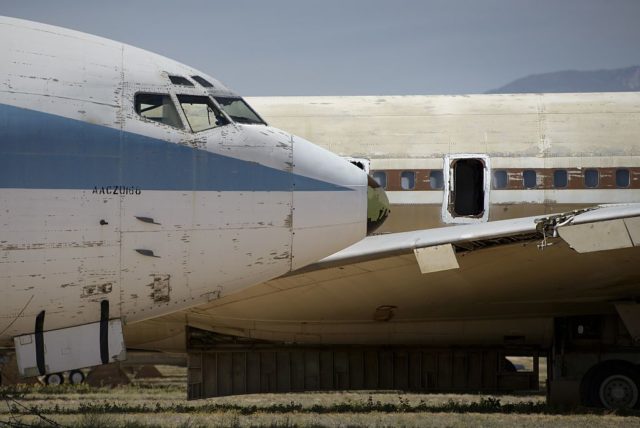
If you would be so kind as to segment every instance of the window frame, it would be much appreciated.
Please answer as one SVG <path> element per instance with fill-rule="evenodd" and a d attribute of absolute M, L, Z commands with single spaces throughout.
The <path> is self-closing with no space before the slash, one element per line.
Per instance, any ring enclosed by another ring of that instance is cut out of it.
<path fill-rule="evenodd" d="M 402 191 L 410 191 L 415 190 L 416 186 L 416 175 L 417 177 L 416 171 L 412 170 L 402 170 L 400 174 L 400 187 Z M 410 181 L 411 186 L 407 187 L 409 188 L 404 188 L 402 184 L 402 180 L 403 180 L 405 174 L 411 174 L 412 178 Z"/>
<path fill-rule="evenodd" d="M 631 172 L 629 168 L 627 167 L 618 167 L 620 168 L 616 168 L 615 175 L 615 187 L 619 189 L 627 189 L 631 187 Z M 618 183 L 618 173 L 622 171 L 626 171 L 627 175 L 627 182 L 625 186 L 619 186 Z"/>
<path fill-rule="evenodd" d="M 536 189 L 538 187 L 538 183 L 537 181 L 538 175 L 536 170 L 534 169 L 529 168 L 527 169 L 523 169 L 522 172 L 522 181 L 523 189 L 532 190 L 532 189 Z M 533 186 L 527 186 L 526 182 L 525 173 L 527 173 L 528 172 L 532 172 L 533 174 L 534 183 Z"/>
<path fill-rule="evenodd" d="M 186 125 L 184 129 L 194 134 L 196 134 L 214 129 L 220 128 L 227 125 L 235 123 L 222 109 L 217 103 L 214 98 L 208 95 L 200 94 L 176 93 L 175 96 L 177 102 L 180 107 L 181 112 L 188 127 L 187 129 Z M 193 128 L 187 114 L 182 106 L 182 102 L 180 99 L 181 95 L 183 97 L 191 97 L 206 98 L 217 111 L 226 121 L 227 123 L 196 131 Z"/>
<path fill-rule="evenodd" d="M 192 74 L 191 79 L 201 86 L 201 87 L 209 89 L 210 88 L 214 88 L 213 84 L 203 77 L 199 75 L 193 75 Z"/>
<path fill-rule="evenodd" d="M 586 168 L 583 173 L 583 184 L 585 188 L 590 189 L 594 189 L 599 187 L 600 185 L 600 171 L 596 168 Z M 589 186 L 587 183 L 587 175 L 589 171 L 594 171 L 596 174 L 595 179 L 596 177 L 596 182 L 594 186 Z"/>
<path fill-rule="evenodd" d="M 429 186 L 430 190 L 437 190 L 441 191 L 444 190 L 445 186 L 444 180 L 444 171 L 439 169 L 431 169 L 433 170 L 429 170 Z M 434 186 L 433 184 L 432 177 L 434 173 L 439 173 L 440 175 L 439 180 L 440 178 L 440 186 Z"/>
<path fill-rule="evenodd" d="M 553 170 L 553 176 L 552 185 L 554 189 L 564 189 L 568 188 L 569 184 L 569 175 L 567 169 L 562 168 L 558 168 Z M 561 174 L 564 173 L 564 185 L 558 185 L 557 182 L 557 174 Z"/>
<path fill-rule="evenodd" d="M 223 95 L 217 96 L 213 95 L 212 97 L 216 104 L 224 113 L 227 117 L 235 123 L 242 125 L 246 125 L 248 124 L 239 121 L 233 120 L 232 116 L 225 111 L 218 99 L 219 98 L 235 100 L 240 100 L 262 123 L 252 123 L 249 125 L 261 125 L 268 126 L 267 122 L 250 106 L 250 104 L 245 101 L 243 97 L 237 96 L 229 96 Z"/>
<path fill-rule="evenodd" d="M 509 186 L 509 175 L 506 169 L 495 169 L 493 172 L 493 187 L 492 185 L 493 190 L 503 190 L 508 188 Z M 498 173 L 504 174 L 505 176 L 504 186 L 500 186 L 497 184 L 501 181 L 497 178 Z"/>
<path fill-rule="evenodd" d="M 375 170 L 371 173 L 372 177 L 378 184 L 383 190 L 386 190 L 388 183 L 388 176 L 386 171 L 384 170 Z M 376 174 L 381 174 L 384 179 L 384 184 L 379 182 L 376 179 Z"/>
<path fill-rule="evenodd" d="M 143 91 L 138 91 L 133 94 L 133 109 L 136 114 L 138 118 L 146 122 L 152 123 L 158 125 L 165 126 L 171 129 L 184 131 L 188 131 L 185 125 L 184 120 L 181 114 L 181 109 L 178 109 L 176 103 L 177 99 L 174 97 L 172 93 L 168 93 L 152 91 Z M 137 97 L 140 95 L 146 95 L 167 96 L 171 101 L 175 110 L 177 116 L 181 124 L 181 127 L 177 127 L 166 123 L 154 120 L 144 116 L 138 112 L 137 105 Z"/>
<path fill-rule="evenodd" d="M 179 75 L 171 74 L 167 73 L 167 77 L 172 85 L 174 85 L 182 87 L 194 88 L 195 84 L 190 80 L 187 77 Z M 171 78 L 182 79 L 187 83 L 177 83 Z"/>

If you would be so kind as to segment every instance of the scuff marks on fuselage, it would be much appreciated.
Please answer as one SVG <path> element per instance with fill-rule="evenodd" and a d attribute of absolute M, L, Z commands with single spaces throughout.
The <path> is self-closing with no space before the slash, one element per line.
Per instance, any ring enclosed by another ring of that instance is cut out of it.
<path fill-rule="evenodd" d="M 57 27 L 1 17 L 0 26 L 0 52 L 0 116 L 7 119 L 0 131 L 0 228 L 0 280 L 9 298 L 0 300 L 0 314 L 15 313 L 23 306 L 25 293 L 36 290 L 28 312 L 20 315 L 0 337 L 1 344 L 7 344 L 11 337 L 33 330 L 33 314 L 47 310 L 45 330 L 98 321 L 101 300 L 110 300 L 110 317 L 136 321 L 206 302 L 212 292 L 229 293 L 290 271 L 294 262 L 293 236 L 298 228 L 300 236 L 323 236 L 312 245 L 296 244 L 298 263 L 320 259 L 364 237 L 366 195 L 361 186 L 364 176 L 333 153 L 317 151 L 309 142 L 298 139 L 297 162 L 293 156 L 293 136 L 261 124 L 247 125 L 226 118 L 211 129 L 193 132 L 178 96 L 209 100 L 209 107 L 219 107 L 212 96 L 239 97 L 215 79 L 185 65 L 127 45 Z M 136 95 L 159 93 L 176 114 L 171 123 L 137 114 Z M 213 84 L 210 89 L 193 80 L 190 85 L 173 84 L 170 74 L 188 81 L 197 75 Z M 314 209 L 294 211 L 294 193 L 306 195 L 303 204 Z M 336 203 L 330 215 L 314 216 L 314 212 Z M 135 251 L 141 248 L 158 257 L 149 257 Z M 154 219 L 149 224 L 139 218 Z"/>

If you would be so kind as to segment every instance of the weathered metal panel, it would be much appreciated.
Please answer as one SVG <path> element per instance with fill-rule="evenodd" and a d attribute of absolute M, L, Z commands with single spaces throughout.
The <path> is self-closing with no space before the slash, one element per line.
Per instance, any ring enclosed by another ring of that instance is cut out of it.
<path fill-rule="evenodd" d="M 504 355 L 498 349 L 461 349 L 338 347 L 308 348 L 302 347 L 263 348 L 259 345 L 248 349 L 191 350 L 188 356 L 194 367 L 189 367 L 189 399 L 251 393 L 296 392 L 322 390 L 393 390 L 428 391 L 457 391 L 471 389 L 477 391 L 491 391 L 528 390 L 537 388 L 538 372 L 504 372 L 500 365 Z"/>
<path fill-rule="evenodd" d="M 632 247 L 633 243 L 624 219 L 619 219 L 600 222 L 566 226 L 559 228 L 559 235 L 563 239 L 574 249 L 579 253 L 583 253 Z"/>
<path fill-rule="evenodd" d="M 176 61 L 121 43 L 67 29 L 0 16 L 0 115 L 4 120 L 0 130 L 0 207 L 0 230 L 0 281 L 10 293 L 0 301 L 0 345 L 8 345 L 13 337 L 33 330 L 34 316 L 45 309 L 47 330 L 96 322 L 100 300 L 109 299 L 113 316 L 121 317 L 126 324 L 188 308 L 284 274 L 296 266 L 315 261 L 365 237 L 367 224 L 367 175 L 338 156 L 299 138 L 294 159 L 293 135 L 267 126 L 248 126 L 230 123 L 193 133 L 182 108 L 178 108 L 171 124 L 149 119 L 136 111 L 136 93 L 161 94 L 176 104 L 177 94 L 205 96 L 234 95 L 214 78 Z M 213 83 L 213 87 L 173 85 L 168 75 L 200 76 Z M 242 379 L 233 378 L 230 388 L 242 390 Z M 300 209 L 294 212 L 294 193 L 306 193 L 299 196 Z M 301 228 L 294 243 L 294 228 Z M 233 368 L 242 363 L 233 359 Z"/>
<path fill-rule="evenodd" d="M 378 385 L 380 377 L 379 376 L 379 366 L 378 355 L 375 351 L 369 350 L 365 350 L 364 355 L 365 389 L 374 389 Z"/>
<path fill-rule="evenodd" d="M 218 359 L 216 355 L 214 358 L 202 358 L 202 361 L 200 363 L 200 367 L 202 367 L 202 373 L 203 389 L 206 394 L 214 396 L 214 395 L 218 395 L 218 386 L 217 367 L 217 363 Z"/>
<path fill-rule="evenodd" d="M 408 378 L 409 372 L 409 354 L 405 351 L 398 351 L 394 353 L 394 387 L 399 389 L 406 390 L 409 388 Z"/>
<path fill-rule="evenodd" d="M 453 355 L 449 352 L 438 352 L 437 357 L 437 370 L 436 374 L 437 378 L 437 388 L 447 390 L 451 390 L 453 386 Z"/>
<path fill-rule="evenodd" d="M 468 389 L 474 390 L 478 390 L 482 388 L 482 377 L 483 369 L 482 365 L 483 361 L 481 352 L 468 352 L 467 355 L 467 381 L 466 385 Z"/>
<path fill-rule="evenodd" d="M 304 352 L 305 364 L 305 374 L 304 387 L 311 390 L 316 390 L 320 389 L 320 356 L 319 352 L 315 351 L 310 351 L 305 353 Z"/>
<path fill-rule="evenodd" d="M 247 353 L 247 393 L 261 393 L 261 383 L 260 362 L 261 364 L 260 354 L 256 353 Z"/>
<path fill-rule="evenodd" d="M 452 385 L 453 389 L 458 390 L 465 389 L 468 383 L 468 354 L 463 351 L 457 351 L 453 353 L 453 372 Z"/>
<path fill-rule="evenodd" d="M 306 365 L 305 356 L 303 352 L 299 351 L 293 351 L 290 355 L 291 371 L 291 391 L 303 391 L 305 388 L 305 377 Z"/>
<path fill-rule="evenodd" d="M 206 379 L 203 376 L 203 361 L 205 358 L 204 354 L 200 353 L 188 353 L 187 358 L 187 397 L 190 399 L 206 396 L 217 396 L 217 390 L 203 390 L 205 385 L 213 384 L 213 388 L 217 386 L 216 380 Z M 209 361 L 215 360 L 210 355 L 207 359 Z"/>
<path fill-rule="evenodd" d="M 216 375 L 218 386 L 218 394 L 224 396 L 233 394 L 233 385 L 232 372 L 233 368 L 232 361 L 232 353 L 226 352 L 228 353 L 221 353 L 217 355 Z"/>
<path fill-rule="evenodd" d="M 500 362 L 496 353 L 488 352 L 483 352 L 483 385 L 487 388 L 492 389 L 496 389 L 498 386 L 497 374 L 499 365 Z"/>
<path fill-rule="evenodd" d="M 364 389 L 364 380 L 365 374 L 364 357 L 362 351 L 356 350 L 349 352 L 349 385 L 350 389 Z"/>
<path fill-rule="evenodd" d="M 104 364 L 102 352 L 105 345 L 106 358 L 109 363 L 126 360 L 126 351 L 122 331 L 122 324 L 120 319 L 113 319 L 106 324 L 106 342 L 102 342 L 102 326 L 100 322 L 42 332 L 42 354 L 38 356 L 38 333 L 22 335 L 14 338 L 14 343 L 19 373 L 24 377 L 63 372 L 72 369 L 96 366 Z M 37 363 L 39 356 L 41 359 L 42 367 Z"/>
<path fill-rule="evenodd" d="M 414 253 L 420 269 L 420 273 L 424 274 L 459 268 L 459 266 L 453 246 L 449 243 L 444 245 L 440 245 L 414 249 Z"/>
<path fill-rule="evenodd" d="M 276 360 L 276 356 L 275 352 L 267 352 L 263 353 L 260 353 L 261 359 L 261 392 L 268 392 L 277 391 L 277 383 Z"/>

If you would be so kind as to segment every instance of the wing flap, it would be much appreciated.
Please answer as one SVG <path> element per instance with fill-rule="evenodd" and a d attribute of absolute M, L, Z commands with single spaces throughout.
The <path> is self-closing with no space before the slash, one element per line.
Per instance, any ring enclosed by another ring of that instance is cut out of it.
<path fill-rule="evenodd" d="M 571 212 L 454 226 L 372 236 L 301 270 L 288 275 L 294 275 L 298 273 L 378 259 L 398 255 L 414 253 L 418 263 L 425 272 L 436 272 L 440 269 L 435 264 L 430 268 L 426 253 L 415 250 L 433 247 L 452 245 L 459 248 L 474 248 L 511 243 L 515 240 L 528 241 L 539 239 L 543 248 L 546 244 L 546 238 L 559 236 L 570 244 L 575 244 L 576 252 L 597 251 L 638 245 L 640 241 L 640 202 L 630 204 L 602 205 Z M 449 260 L 448 269 L 454 269 L 451 257 L 439 256 Z"/>
<path fill-rule="evenodd" d="M 421 273 L 424 274 L 460 268 L 459 266 L 453 245 L 449 244 L 441 245 L 414 249 L 414 253 L 420 269 Z"/>
<path fill-rule="evenodd" d="M 620 219 L 566 226 L 562 227 L 558 230 L 560 237 L 564 240 L 575 250 L 580 253 L 618 249 L 636 246 L 640 243 L 637 238 L 640 233 L 640 225 L 639 218 L 633 218 L 629 219 Z M 635 235 L 636 239 L 632 239 Z"/>

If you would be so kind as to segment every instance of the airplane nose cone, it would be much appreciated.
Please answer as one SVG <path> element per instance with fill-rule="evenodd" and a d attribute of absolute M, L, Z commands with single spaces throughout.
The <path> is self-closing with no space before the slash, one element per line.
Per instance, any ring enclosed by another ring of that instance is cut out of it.
<path fill-rule="evenodd" d="M 370 175 L 368 178 L 367 201 L 367 233 L 368 235 L 372 233 L 376 230 L 384 223 L 390 212 L 389 205 L 389 201 L 385 191 Z"/>

